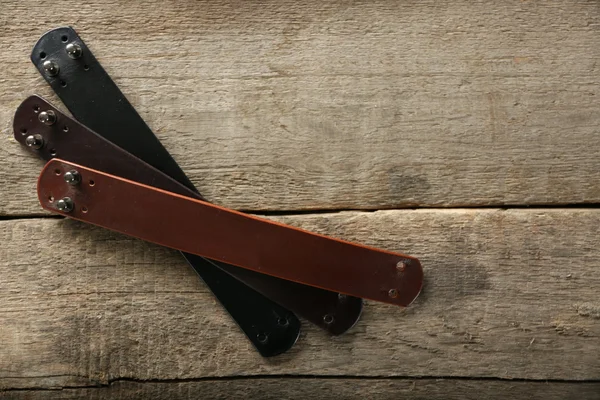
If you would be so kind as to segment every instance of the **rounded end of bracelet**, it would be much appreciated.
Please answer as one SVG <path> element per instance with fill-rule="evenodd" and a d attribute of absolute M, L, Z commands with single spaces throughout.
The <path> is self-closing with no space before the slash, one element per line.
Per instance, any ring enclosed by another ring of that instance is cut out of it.
<path fill-rule="evenodd" d="M 396 264 L 397 286 L 388 289 L 387 294 L 389 301 L 395 304 L 405 307 L 409 306 L 419 295 L 422 289 L 424 276 L 422 267 L 420 261 L 415 258 L 407 258 L 398 261 Z"/>

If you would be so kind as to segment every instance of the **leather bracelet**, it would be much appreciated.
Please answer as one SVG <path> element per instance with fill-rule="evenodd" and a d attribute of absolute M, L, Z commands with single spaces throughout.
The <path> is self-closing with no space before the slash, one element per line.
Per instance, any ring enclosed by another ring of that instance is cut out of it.
<path fill-rule="evenodd" d="M 43 208 L 53 212 L 164 246 L 216 260 L 280 278 L 349 295 L 407 307 L 418 295 L 423 283 L 423 272 L 419 261 L 412 257 L 331 238 L 217 206 L 203 201 L 183 196 L 58 159 L 53 159 L 46 164 L 38 181 L 38 197 Z M 74 184 L 72 176 L 79 177 Z"/>
<path fill-rule="evenodd" d="M 141 183 L 186 196 L 201 199 L 198 194 L 113 144 L 66 115 L 39 96 L 29 96 L 18 108 L 15 114 L 13 127 L 15 139 L 46 161 L 56 157 L 78 164 L 84 164 L 91 168 Z M 221 269 L 264 295 L 278 304 L 287 308 L 333 334 L 340 334 L 345 332 L 355 324 L 362 310 L 362 299 L 350 296 L 341 296 L 337 293 L 280 279 L 223 263 L 212 261 Z M 232 296 L 238 297 L 238 293 L 233 292 Z M 28 147 L 28 140 L 32 145 Z"/>

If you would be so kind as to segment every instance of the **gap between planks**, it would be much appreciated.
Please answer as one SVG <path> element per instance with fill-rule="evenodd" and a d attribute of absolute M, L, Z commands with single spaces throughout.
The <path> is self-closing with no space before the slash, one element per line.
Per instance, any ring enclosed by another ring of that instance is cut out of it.
<path fill-rule="evenodd" d="M 366 209 L 356 208 L 335 209 L 293 210 L 295 209 L 274 211 L 266 210 L 235 210 L 243 213 L 269 217 L 284 216 L 309 215 L 323 215 L 347 212 L 352 212 L 371 213 L 379 211 L 415 211 L 420 210 L 437 211 L 460 210 L 506 210 L 519 209 L 535 211 L 535 210 L 556 209 L 591 209 L 600 208 L 600 203 L 578 204 L 573 204 L 526 205 L 505 205 L 471 206 L 433 207 L 424 206 L 401 208 L 384 208 Z M 38 214 L 30 214 L 0 215 L 0 221 L 6 221 L 24 219 L 32 219 L 51 218 L 60 219 L 65 218 L 62 216 L 41 212 Z"/>

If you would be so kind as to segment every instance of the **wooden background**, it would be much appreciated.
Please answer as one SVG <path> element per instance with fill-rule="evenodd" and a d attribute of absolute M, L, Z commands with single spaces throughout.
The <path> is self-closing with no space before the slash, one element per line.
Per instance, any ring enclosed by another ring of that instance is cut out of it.
<path fill-rule="evenodd" d="M 299 398 L 469 399 L 473 398 L 600 399 L 600 122 L 600 1 L 573 1 L 327 1 L 313 0 L 211 1 L 155 0 L 137 1 L 95 0 L 84 3 L 2 0 L 0 4 L 0 306 L 0 399 L 147 398 Z M 36 92 L 60 104 L 28 59 L 32 47 L 43 31 L 71 24 L 201 191 L 211 201 L 331 235 L 413 255 L 422 259 L 426 277 L 425 289 L 414 305 L 404 310 L 367 301 L 361 322 L 343 337 L 331 337 L 304 322 L 302 336 L 292 351 L 273 359 L 261 359 L 178 253 L 110 232 L 48 215 L 36 203 L 35 182 L 42 163 L 12 140 L 12 114 L 25 97 Z"/>

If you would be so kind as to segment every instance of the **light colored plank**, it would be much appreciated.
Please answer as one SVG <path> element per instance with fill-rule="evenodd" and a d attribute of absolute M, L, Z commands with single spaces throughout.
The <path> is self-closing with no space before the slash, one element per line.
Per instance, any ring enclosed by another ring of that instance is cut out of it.
<path fill-rule="evenodd" d="M 51 94 L 28 59 L 30 49 L 44 29 L 73 23 L 117 83 L 208 199 L 230 207 L 249 210 L 376 209 L 415 205 L 440 206 L 600 202 L 599 115 L 600 8 L 595 1 L 455 1 L 450 3 L 380 0 L 361 2 L 304 0 L 218 1 L 189 2 L 154 0 L 142 2 L 96 0 L 74 7 L 72 2 L 54 1 L 50 11 L 47 4 L 31 0 L 4 0 L 0 17 L 0 60 L 5 70 L 0 81 L 0 130 L 0 186 L 7 195 L 0 205 L 0 214 L 27 214 L 40 212 L 33 192 L 38 164 L 11 139 L 11 116 L 21 100 L 31 93 Z"/>
<path fill-rule="evenodd" d="M 258 379 L 214 380 L 175 383 L 118 381 L 107 387 L 17 392 L 6 392 L 5 395 L 12 400 L 58 399 L 62 400 L 87 399 L 91 400 L 114 399 L 215 399 L 240 399 L 244 398 L 269 400 L 290 399 L 355 399 L 359 400 L 370 399 L 443 400 L 496 399 L 565 400 L 563 399 L 596 400 L 600 399 L 600 383 L 512 382 L 504 381 L 455 380 L 431 379 L 407 380 L 389 379 L 291 379 L 286 377 L 277 379 L 262 378 Z"/>
<path fill-rule="evenodd" d="M 276 219 L 322 233 L 417 256 L 422 260 L 427 280 L 422 295 L 407 310 L 368 302 L 358 325 L 342 337 L 331 337 L 307 325 L 298 343 L 290 352 L 271 360 L 261 359 L 178 253 L 66 219 L 0 220 L 0 388 L 24 388 L 93 385 L 124 377 L 146 380 L 288 374 L 342 376 L 378 376 L 481 377 L 576 380 L 600 380 L 600 306 L 600 258 L 597 243 L 600 227 L 600 212 L 591 209 L 469 210 L 438 210 L 355 212 L 280 217 Z"/>

